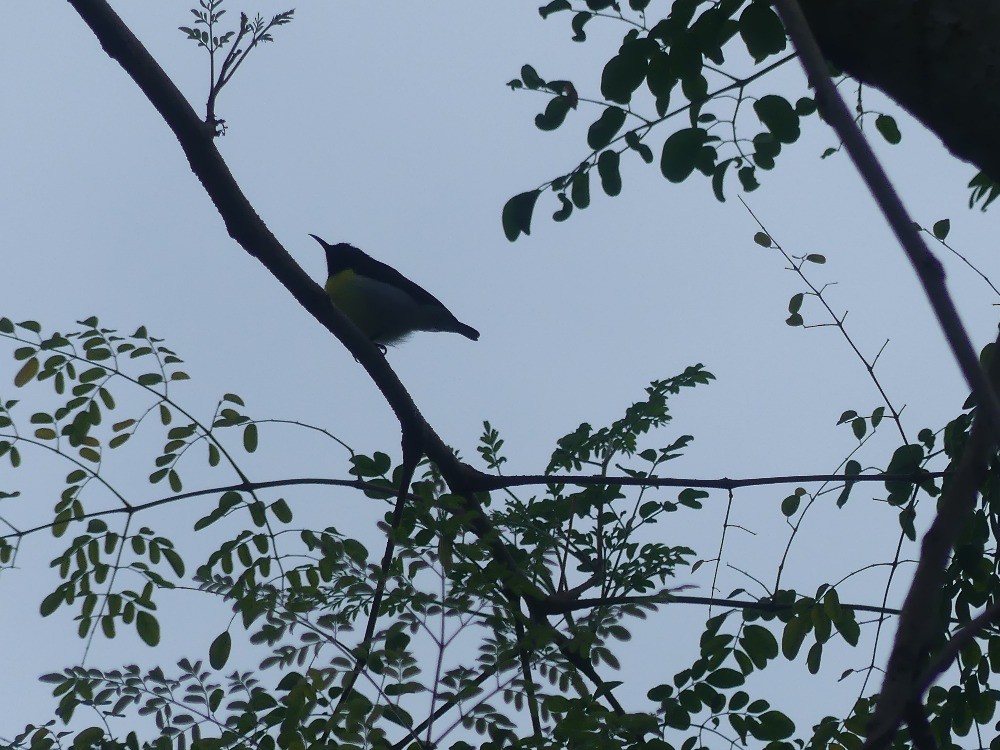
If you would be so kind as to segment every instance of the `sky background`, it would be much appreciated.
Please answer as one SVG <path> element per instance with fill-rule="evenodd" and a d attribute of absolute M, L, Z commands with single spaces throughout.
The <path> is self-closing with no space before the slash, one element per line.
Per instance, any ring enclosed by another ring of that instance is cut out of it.
<path fill-rule="evenodd" d="M 880 401 L 863 368 L 834 328 L 794 329 L 785 325 L 787 299 L 803 287 L 776 253 L 753 244 L 756 225 L 736 198 L 734 179 L 720 204 L 703 178 L 673 186 L 637 159 L 623 158 L 624 192 L 610 200 L 594 185 L 592 206 L 559 225 L 548 218 L 557 207 L 550 193 L 539 200 L 531 235 L 509 244 L 500 227 L 500 209 L 508 198 L 568 171 L 589 152 L 583 138 L 597 111 L 582 105 L 555 134 L 532 125 L 547 100 L 503 85 L 529 62 L 547 79 L 572 79 L 583 97 L 596 91 L 602 64 L 616 51 L 621 29 L 594 21 L 586 45 L 571 42 L 567 15 L 541 21 L 534 3 L 306 3 L 272 43 L 256 51 L 221 95 L 217 110 L 229 126 L 218 146 L 257 211 L 298 262 L 319 281 L 325 272 L 322 252 L 307 233 L 355 244 L 424 285 L 483 336 L 475 343 L 454 335 L 421 334 L 389 352 L 389 360 L 438 434 L 472 461 L 484 419 L 506 439 L 507 473 L 539 473 L 557 439 L 585 420 L 599 426 L 619 416 L 649 382 L 701 361 L 719 380 L 672 399 L 674 422 L 659 444 L 689 432 L 696 441 L 670 473 L 705 478 L 831 472 L 856 443 L 847 426 L 834 427 L 844 409 L 868 414 Z M 0 314 L 64 330 L 91 314 L 127 333 L 142 323 L 181 354 L 194 381 L 178 395 L 206 420 L 222 392 L 241 393 L 251 414 L 322 425 L 361 452 L 398 452 L 398 426 L 382 397 L 350 355 L 229 237 L 166 125 L 67 3 L 38 0 L 5 7 L 10 33 L 0 51 L 4 96 L 0 222 L 5 229 Z M 818 158 L 835 138 L 814 118 L 747 203 L 791 254 L 824 253 L 828 262 L 809 271 L 847 321 L 858 347 L 872 357 L 888 338 L 877 372 L 904 416 L 910 438 L 955 416 L 967 393 L 913 274 L 845 156 Z M 0 683 L 0 737 L 44 716 L 48 689 L 33 678 L 78 661 L 84 648 L 67 616 L 38 619 L 37 603 L 57 582 L 47 563 L 58 547 L 40 536 L 26 541 L 17 570 L 0 574 L 7 647 L 0 651 L 0 673 L 21 675 Z M 897 147 L 873 140 L 916 222 L 952 219 L 950 242 L 991 278 L 997 274 L 992 214 L 968 210 L 966 184 L 976 170 L 951 158 L 933 136 L 869 91 L 865 103 L 896 115 L 905 140 Z M 894 515 L 858 488 L 847 509 L 818 509 L 789 563 L 789 583 L 809 593 L 869 560 L 887 558 L 899 532 Z M 141 0 L 114 7 L 201 112 L 207 88 L 207 58 L 175 27 L 191 24 L 190 3 Z M 737 492 L 732 520 L 756 533 L 730 532 L 726 561 L 770 581 L 787 534 L 777 506 L 790 488 Z M 347 476 L 343 453 L 313 440 L 265 430 L 250 477 Z M 938 254 L 977 349 L 994 337 L 997 300 L 985 283 L 949 254 Z M 695 545 L 701 559 L 716 554 L 726 496 L 713 492 L 706 511 L 675 527 L 662 526 L 664 540 Z M 55 501 L 40 462 L 33 473 L 0 467 L 0 483 L 25 493 L 15 512 L 43 518 Z M 345 528 L 358 520 L 357 496 L 325 493 L 289 498 L 296 510 Z M 223 610 L 194 629 L 166 628 L 161 663 L 201 651 L 228 621 Z M 132 637 L 95 642 L 87 662 L 107 666 L 151 657 Z M 208 504 L 162 513 L 152 520 L 183 536 Z M 705 616 L 676 607 L 661 612 L 653 626 L 673 633 Z M 861 463 L 886 463 L 897 436 L 886 426 Z M 0 358 L 0 397 L 30 397 L 13 389 L 14 361 Z M 791 91 L 802 88 L 799 68 L 788 64 L 775 79 Z M 711 565 L 682 580 L 708 596 Z M 859 584 L 858 598 L 879 596 L 884 579 L 874 575 Z M 735 571 L 723 570 L 722 592 L 752 583 Z M 650 666 L 647 652 L 625 663 L 671 674 L 669 660 Z M 243 7 L 270 15 L 288 6 L 260 3 Z M 151 500 L 163 491 L 138 484 L 137 497 Z M 828 666 L 831 684 L 845 666 Z M 806 304 L 805 317 L 828 322 Z M 653 136 L 654 153 L 670 129 Z"/>

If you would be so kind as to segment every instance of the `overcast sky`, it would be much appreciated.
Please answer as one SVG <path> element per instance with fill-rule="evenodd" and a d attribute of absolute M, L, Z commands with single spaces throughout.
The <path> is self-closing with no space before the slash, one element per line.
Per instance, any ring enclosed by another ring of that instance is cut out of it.
<path fill-rule="evenodd" d="M 793 330 L 784 324 L 788 298 L 802 287 L 776 254 L 752 243 L 757 227 L 734 196 L 720 205 L 703 178 L 674 186 L 636 159 L 623 159 L 624 191 L 610 200 L 594 186 L 592 207 L 557 225 L 550 194 L 540 199 L 531 236 L 509 244 L 500 229 L 500 210 L 507 198 L 567 171 L 588 153 L 583 136 L 597 113 L 583 104 L 563 130 L 542 134 L 532 123 L 546 99 L 504 87 L 528 61 L 546 78 L 572 79 L 583 96 L 596 92 L 600 65 L 615 51 L 618 29 L 591 23 L 592 42 L 572 43 L 566 16 L 541 21 L 534 3 L 308 3 L 242 68 L 217 105 L 229 129 L 218 145 L 257 211 L 302 266 L 320 281 L 323 255 L 308 233 L 354 243 L 422 284 L 483 335 L 478 343 L 447 334 L 421 334 L 389 352 L 389 359 L 438 433 L 472 462 L 484 418 L 502 431 L 511 473 L 542 471 L 555 440 L 584 421 L 602 425 L 643 395 L 644 385 L 701 361 L 719 380 L 674 399 L 675 422 L 661 443 L 690 432 L 696 441 L 671 472 L 707 478 L 833 471 L 856 441 L 836 420 L 846 408 L 868 414 L 880 401 L 866 374 L 834 329 Z M 321 424 L 359 451 L 398 454 L 398 429 L 390 409 L 353 359 L 262 267 L 231 240 L 167 127 L 66 2 L 37 0 L 5 6 L 8 34 L 0 50 L 5 99 L 0 214 L 4 235 L 0 314 L 64 330 L 91 314 L 126 333 L 143 323 L 181 354 L 194 381 L 182 398 L 207 418 L 220 393 L 243 394 L 251 414 Z M 913 274 L 844 155 L 818 159 L 835 140 L 815 119 L 747 201 L 789 253 L 822 252 L 829 261 L 811 272 L 816 283 L 837 282 L 828 293 L 864 352 L 871 356 L 889 339 L 877 369 L 913 436 L 956 415 L 967 394 Z M 56 584 L 47 562 L 57 547 L 41 537 L 28 540 L 20 569 L 0 576 L 8 648 L 0 650 L 0 673 L 22 678 L 0 681 L 0 737 L 46 714 L 26 715 L 22 699 L 47 695 L 34 676 L 79 661 L 83 648 L 66 616 L 38 622 L 37 601 Z M 926 226 L 950 216 L 953 243 L 988 276 L 998 276 L 991 215 L 968 210 L 966 184 L 975 170 L 952 159 L 934 138 L 869 91 L 867 105 L 895 113 L 905 138 L 896 148 L 874 140 L 915 219 Z M 859 558 L 885 559 L 896 538 L 895 516 L 857 492 L 847 510 L 822 510 L 794 562 L 790 581 L 807 593 L 847 573 Z M 140 1 L 113 5 L 201 112 L 206 92 L 207 61 L 175 27 L 190 24 L 189 2 Z M 770 581 L 785 537 L 777 506 L 786 488 L 737 493 L 734 520 L 758 534 L 735 533 L 726 549 L 732 563 Z M 347 475 L 342 453 L 265 431 L 252 479 Z M 977 349 L 993 339 L 996 317 L 991 289 L 953 257 L 940 255 Z M 718 492 L 690 528 L 662 530 L 670 541 L 700 540 L 699 557 L 714 557 L 725 498 Z M 33 475 L 1 468 L 0 483 L 22 490 L 43 516 L 56 497 L 33 489 Z M 164 663 L 208 644 L 166 633 Z M 108 667 L 120 660 L 123 642 L 97 642 L 88 659 Z M 15 362 L 0 354 L 0 396 L 12 399 Z M 863 463 L 885 463 L 896 438 L 889 430 Z M 355 497 L 339 495 L 332 523 L 348 526 Z M 708 593 L 710 565 L 681 581 Z M 181 534 L 207 508 L 185 510 Z M 799 69 L 786 65 L 784 86 L 798 86 Z M 729 571 L 723 591 L 751 582 Z M 271 14 L 287 7 L 261 3 L 247 8 Z M 138 495 L 150 500 L 161 492 L 137 485 Z M 224 616 L 205 627 L 211 635 L 226 625 Z M 672 627 L 672 611 L 657 626 Z"/>

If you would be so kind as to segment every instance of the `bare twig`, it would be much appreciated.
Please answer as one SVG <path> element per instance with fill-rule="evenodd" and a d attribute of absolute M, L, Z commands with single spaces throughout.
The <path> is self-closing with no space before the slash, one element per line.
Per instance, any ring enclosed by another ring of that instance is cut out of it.
<path fill-rule="evenodd" d="M 775 0 L 775 5 L 794 44 L 809 79 L 816 91 L 817 105 L 842 141 L 916 272 L 956 361 L 984 414 L 984 418 L 995 439 L 1000 433 L 1000 404 L 984 373 L 975 350 L 963 326 L 945 283 L 945 275 L 940 262 L 923 241 L 915 223 L 909 215 L 830 77 L 827 63 L 804 16 L 797 0 Z"/>

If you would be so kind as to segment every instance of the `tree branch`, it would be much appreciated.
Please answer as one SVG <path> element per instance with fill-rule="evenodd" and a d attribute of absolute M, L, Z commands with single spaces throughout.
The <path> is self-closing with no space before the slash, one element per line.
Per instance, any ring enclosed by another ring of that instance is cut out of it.
<path fill-rule="evenodd" d="M 117 61 L 135 82 L 174 133 L 193 170 L 219 212 L 231 237 L 265 266 L 268 270 L 316 320 L 333 333 L 365 369 L 385 398 L 403 428 L 420 437 L 423 451 L 437 464 L 447 482 L 465 483 L 478 472 L 459 462 L 422 416 L 406 389 L 379 351 L 346 317 L 330 304 L 326 293 L 296 263 L 258 215 L 240 188 L 215 145 L 214 128 L 200 119 L 177 87 L 105 0 L 67 0 L 95 34 L 108 56 Z"/>
<path fill-rule="evenodd" d="M 954 474 L 945 484 L 938 506 L 938 513 L 922 542 L 920 559 L 903 607 L 879 700 L 870 723 L 865 747 L 874 750 L 886 747 L 891 743 L 901 723 L 919 702 L 926 686 L 920 676 L 927 659 L 927 650 L 937 621 L 933 614 L 940 611 L 941 590 L 945 579 L 945 569 L 957 539 L 974 508 L 979 491 L 987 477 L 990 456 L 995 452 L 996 443 L 986 423 L 985 412 L 977 408 L 968 441 L 963 450 Z M 995 387 L 1000 387 L 1000 338 L 998 338 L 990 363 L 990 378 Z"/>
<path fill-rule="evenodd" d="M 947 289 L 942 264 L 923 242 L 916 224 L 910 217 L 831 79 L 827 63 L 804 16 L 797 0 L 775 0 L 775 5 L 798 52 L 804 69 L 816 92 L 817 106 L 839 136 L 916 272 L 951 350 L 978 404 L 982 406 L 987 425 L 996 439 L 1000 434 L 1000 402 L 988 381 Z"/>

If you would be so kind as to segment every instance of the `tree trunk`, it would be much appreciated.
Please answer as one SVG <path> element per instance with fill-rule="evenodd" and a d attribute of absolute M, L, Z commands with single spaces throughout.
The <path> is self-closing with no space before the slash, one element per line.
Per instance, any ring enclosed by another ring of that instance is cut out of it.
<path fill-rule="evenodd" d="M 799 0 L 825 55 L 839 69 L 887 94 L 938 135 L 954 155 L 972 163 L 996 181 L 1000 181 L 1000 151 L 996 143 L 1000 134 L 1000 3 L 990 0 Z"/>

